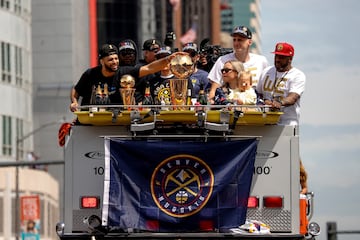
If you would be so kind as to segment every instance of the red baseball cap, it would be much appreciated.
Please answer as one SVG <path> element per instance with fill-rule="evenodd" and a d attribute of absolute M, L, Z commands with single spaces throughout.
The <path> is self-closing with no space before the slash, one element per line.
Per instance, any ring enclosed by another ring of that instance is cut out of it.
<path fill-rule="evenodd" d="M 294 56 L 294 48 L 291 44 L 284 42 L 280 43 L 277 43 L 275 49 L 274 53 L 273 51 L 272 53 L 279 55 L 288 56 Z"/>

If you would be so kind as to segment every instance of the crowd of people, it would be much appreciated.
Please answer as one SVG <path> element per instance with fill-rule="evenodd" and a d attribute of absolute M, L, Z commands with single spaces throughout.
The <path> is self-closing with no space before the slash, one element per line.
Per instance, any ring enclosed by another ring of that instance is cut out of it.
<path fill-rule="evenodd" d="M 133 40 L 129 39 L 122 40 L 117 46 L 110 44 L 103 44 L 99 51 L 99 66 L 94 67 L 86 70 L 71 91 L 71 111 L 77 111 L 81 105 L 102 104 L 123 104 L 120 89 L 119 79 L 127 73 L 135 78 L 135 93 L 134 104 L 142 105 L 146 86 L 150 86 L 153 104 L 171 104 L 170 97 L 170 87 L 169 82 L 174 76 L 169 67 L 170 60 L 178 54 L 189 54 L 194 64 L 193 72 L 189 77 L 188 85 L 191 90 L 191 98 L 197 98 L 201 87 L 206 91 L 209 104 L 226 104 L 233 103 L 237 105 L 249 105 L 262 103 L 271 107 L 276 110 L 284 111 L 280 118 L 279 124 L 290 125 L 299 125 L 300 99 L 305 87 L 305 76 L 303 72 L 292 66 L 292 60 L 294 56 L 294 48 L 290 43 L 282 42 L 276 44 L 274 54 L 274 64 L 270 66 L 265 56 L 249 52 L 252 42 L 252 33 L 250 29 L 244 26 L 236 26 L 231 34 L 233 41 L 233 51 L 218 57 L 211 67 L 206 66 L 206 57 L 194 42 L 186 43 L 179 52 L 175 52 L 168 46 L 155 39 L 149 39 L 144 42 L 142 48 L 143 59 L 137 59 L 138 53 L 138 48 Z"/>
<path fill-rule="evenodd" d="M 80 79 L 71 90 L 71 111 L 77 111 L 81 105 L 102 104 L 123 104 L 120 90 L 120 77 L 129 73 L 135 80 L 135 93 L 134 104 L 143 105 L 145 89 L 149 86 L 154 104 L 170 105 L 170 79 L 175 78 L 169 66 L 172 59 L 178 55 L 189 55 L 194 63 L 193 73 L 188 77 L 188 85 L 191 90 L 191 98 L 197 98 L 201 89 L 206 91 L 209 104 L 227 104 L 232 103 L 238 105 L 264 104 L 269 105 L 272 109 L 283 111 L 279 121 L 279 125 L 299 125 L 300 109 L 300 100 L 305 88 L 306 77 L 302 71 L 292 65 L 294 54 L 294 48 L 290 43 L 280 42 L 275 45 L 274 56 L 274 64 L 270 65 L 265 56 L 249 52 L 253 42 L 251 29 L 244 26 L 236 26 L 231 33 L 233 41 L 233 51 L 219 57 L 211 66 L 207 65 L 206 59 L 194 42 L 186 43 L 179 51 L 175 51 L 156 39 L 149 39 L 144 42 L 142 47 L 143 59 L 137 59 L 138 50 L 134 41 L 127 39 L 120 42 L 118 46 L 107 44 L 102 45 L 99 51 L 99 66 L 88 69 L 83 73 Z"/>

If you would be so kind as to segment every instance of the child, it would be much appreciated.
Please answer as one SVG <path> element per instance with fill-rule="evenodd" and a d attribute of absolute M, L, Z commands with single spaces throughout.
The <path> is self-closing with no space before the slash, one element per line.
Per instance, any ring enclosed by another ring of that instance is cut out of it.
<path fill-rule="evenodd" d="M 255 91 L 253 87 L 252 86 L 252 76 L 250 72 L 248 71 L 242 71 L 239 78 L 237 83 L 238 87 L 235 89 L 231 89 L 228 98 L 238 105 L 252 105 L 256 104 L 257 96 Z"/>

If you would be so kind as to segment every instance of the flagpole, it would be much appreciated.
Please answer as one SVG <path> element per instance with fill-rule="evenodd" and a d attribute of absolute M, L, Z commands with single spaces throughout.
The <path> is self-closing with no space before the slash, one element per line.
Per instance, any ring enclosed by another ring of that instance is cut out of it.
<path fill-rule="evenodd" d="M 16 166 L 15 171 L 15 240 L 19 240 L 20 234 L 20 199 L 20 193 L 19 195 L 20 187 L 19 189 L 20 185 L 19 177 L 20 179 L 19 172 L 19 166 Z M 15 162 L 19 162 L 22 156 L 20 156 L 20 144 L 24 142 L 24 140 L 25 140 L 32 136 L 36 133 L 49 126 L 56 124 L 63 123 L 65 119 L 61 119 L 63 120 L 52 122 L 51 122 L 44 124 L 32 131 L 22 136 L 16 136 L 15 160 Z"/>

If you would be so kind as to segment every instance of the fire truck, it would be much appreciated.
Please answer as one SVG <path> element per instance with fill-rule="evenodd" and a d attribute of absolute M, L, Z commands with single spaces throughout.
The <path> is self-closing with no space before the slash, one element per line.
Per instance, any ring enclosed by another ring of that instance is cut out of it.
<path fill-rule="evenodd" d="M 65 179 L 63 220 L 57 224 L 56 231 L 59 239 L 169 239 L 221 239 L 225 238 L 238 239 L 314 239 L 320 232 L 319 224 L 310 221 L 313 213 L 313 201 L 314 193 L 310 192 L 304 195 L 300 195 L 299 165 L 299 134 L 297 126 L 286 126 L 276 125 L 282 113 L 269 110 L 267 106 L 240 106 L 233 108 L 215 106 L 175 107 L 171 110 L 165 109 L 161 106 L 124 106 L 87 106 L 81 107 L 81 111 L 75 112 L 78 124 L 73 124 L 66 136 L 64 145 L 65 151 Z M 105 140 L 110 138 L 121 139 L 137 144 L 137 141 L 165 141 L 169 139 L 174 140 L 195 140 L 201 143 L 230 141 L 252 138 L 256 138 L 257 142 L 256 156 L 252 168 L 252 179 L 246 207 L 246 221 L 242 226 L 255 226 L 255 231 L 248 228 L 239 226 L 223 232 L 216 227 L 194 231 L 156 231 L 145 231 L 131 227 L 109 228 L 104 217 L 104 210 L 106 202 L 104 191 L 107 177 L 105 160 L 107 156 Z M 269 231 L 265 233 L 258 231 L 262 223 Z"/>

